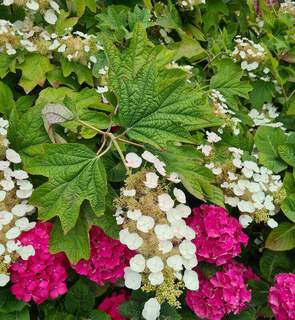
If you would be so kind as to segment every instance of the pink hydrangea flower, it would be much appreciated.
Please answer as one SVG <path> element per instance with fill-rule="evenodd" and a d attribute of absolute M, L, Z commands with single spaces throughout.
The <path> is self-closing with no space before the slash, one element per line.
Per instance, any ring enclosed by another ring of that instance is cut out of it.
<path fill-rule="evenodd" d="M 195 239 L 193 241 L 197 249 L 196 253 L 199 260 L 209 262 L 218 265 L 222 265 L 229 262 L 234 257 L 240 254 L 241 250 L 241 245 L 246 245 L 248 240 L 247 235 L 242 230 L 241 226 L 236 218 L 229 216 L 228 212 L 222 208 L 214 205 L 206 205 L 204 204 L 199 207 L 192 210 L 192 213 L 187 220 L 188 225 L 195 231 L 196 235 Z"/>
<path fill-rule="evenodd" d="M 275 316 L 277 320 L 295 320 L 295 274 L 289 273 L 282 273 L 275 276 L 275 281 L 274 286 L 270 288 L 268 301 Z"/>
<path fill-rule="evenodd" d="M 35 255 L 26 260 L 19 259 L 18 261 L 12 264 L 10 268 L 12 285 L 11 288 L 11 292 L 15 295 L 17 299 L 27 302 L 33 300 L 39 305 L 49 298 L 54 299 L 67 292 L 66 280 L 68 276 L 66 271 L 69 266 L 68 260 L 63 253 L 51 254 L 48 249 L 48 243 L 52 226 L 52 224 L 47 222 L 38 222 L 34 228 L 29 231 L 22 233 L 18 240 L 24 245 L 32 245 L 35 250 Z"/>
<path fill-rule="evenodd" d="M 73 268 L 78 274 L 83 275 L 100 285 L 102 285 L 107 282 L 116 282 L 116 280 L 123 277 L 124 273 L 124 268 L 129 265 L 129 260 L 135 254 L 118 241 L 107 236 L 99 227 L 93 226 L 90 232 L 91 255 L 89 260 L 80 260 Z"/>
<path fill-rule="evenodd" d="M 224 316 L 230 313 L 238 314 L 247 307 L 247 303 L 251 300 L 251 292 L 247 287 L 246 281 L 252 279 L 257 279 L 252 270 L 237 262 L 232 262 L 223 266 L 222 271 L 215 272 L 215 275 L 208 279 L 201 275 L 199 277 L 200 285 L 198 291 L 187 291 L 186 302 L 189 307 L 196 315 L 202 319 L 215 320 L 223 319 Z"/>
<path fill-rule="evenodd" d="M 122 290 L 120 293 L 115 293 L 110 296 L 111 297 L 107 297 L 98 305 L 97 309 L 105 312 L 110 315 L 112 320 L 127 320 L 126 318 L 120 315 L 119 310 L 119 306 L 124 302 L 130 299 L 130 296 L 128 295 Z"/>

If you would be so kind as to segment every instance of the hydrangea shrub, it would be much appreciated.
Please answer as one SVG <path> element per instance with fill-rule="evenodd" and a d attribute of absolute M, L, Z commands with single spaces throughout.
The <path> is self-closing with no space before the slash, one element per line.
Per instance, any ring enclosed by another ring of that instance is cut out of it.
<path fill-rule="evenodd" d="M 295 140 L 294 42 L 295 2 L 291 0 L 176 0 L 76 1 L 54 0 L 0 0 L 0 319 L 77 320 L 166 320 L 295 319 L 294 249 L 295 245 Z"/>

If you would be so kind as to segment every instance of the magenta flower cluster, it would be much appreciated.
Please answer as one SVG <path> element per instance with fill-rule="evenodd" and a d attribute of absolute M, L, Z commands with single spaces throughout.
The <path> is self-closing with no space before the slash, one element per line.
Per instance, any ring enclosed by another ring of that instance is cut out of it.
<path fill-rule="evenodd" d="M 295 274 L 289 273 L 282 273 L 275 276 L 275 281 L 274 286 L 270 288 L 268 301 L 275 316 L 276 320 L 295 320 Z"/>
<path fill-rule="evenodd" d="M 79 274 L 87 277 L 98 284 L 103 285 L 107 282 L 115 282 L 124 275 L 124 268 L 128 266 L 130 258 L 135 254 L 117 240 L 113 239 L 106 235 L 99 227 L 93 226 L 90 231 L 91 256 L 89 260 L 82 260 L 72 267 Z"/>
<path fill-rule="evenodd" d="M 252 279 L 256 279 L 256 277 L 250 268 L 247 268 L 242 264 L 233 261 L 231 263 L 224 265 L 222 270 L 215 273 L 215 275 L 208 279 L 201 275 L 199 278 L 200 282 L 200 289 L 197 291 L 187 291 L 186 302 L 189 307 L 196 315 L 202 319 L 215 320 L 223 319 L 224 316 L 230 313 L 239 314 L 242 310 L 246 308 L 246 304 L 251 300 L 251 292 L 247 287 L 246 281 Z"/>
<path fill-rule="evenodd" d="M 47 222 L 38 222 L 34 228 L 27 232 L 22 233 L 18 240 L 24 245 L 32 245 L 35 250 L 35 255 L 30 257 L 27 261 L 20 259 L 11 265 L 10 271 L 12 284 L 11 288 L 11 292 L 15 295 L 17 299 L 27 302 L 31 300 L 38 304 L 42 304 L 46 300 L 50 298 L 54 299 L 61 295 L 65 294 L 67 291 L 66 281 L 67 277 L 67 269 L 69 266 L 68 260 L 63 253 L 51 254 L 48 249 L 48 245 L 52 224 Z"/>
<path fill-rule="evenodd" d="M 111 319 L 114 320 L 127 320 L 126 318 L 122 316 L 119 312 L 119 308 L 122 303 L 130 299 L 130 296 L 126 294 L 126 292 L 122 290 L 121 292 L 112 294 L 111 296 L 107 297 L 101 302 L 97 308 L 99 310 L 103 311 L 109 315 L 110 315 Z"/>
<path fill-rule="evenodd" d="M 242 228 L 236 218 L 229 216 L 228 212 L 222 208 L 214 205 L 206 205 L 204 204 L 197 208 L 194 208 L 191 215 L 188 219 L 188 225 L 195 231 L 196 235 L 195 239 L 193 241 L 196 246 L 196 253 L 199 261 L 204 261 L 218 265 L 222 265 L 232 260 L 232 258 L 240 254 L 241 250 L 241 245 L 246 245 L 248 241 L 247 235 L 242 232 Z"/>

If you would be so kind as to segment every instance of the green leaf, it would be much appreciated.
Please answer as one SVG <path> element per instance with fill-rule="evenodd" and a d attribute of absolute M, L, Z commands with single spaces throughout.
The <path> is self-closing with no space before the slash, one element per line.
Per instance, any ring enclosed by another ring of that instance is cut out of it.
<path fill-rule="evenodd" d="M 218 70 L 216 74 L 211 78 L 210 85 L 210 89 L 215 89 L 221 92 L 231 105 L 233 105 L 233 97 L 238 96 L 245 98 L 249 97 L 248 93 L 252 88 L 250 84 L 246 81 L 241 81 L 241 79 L 243 72 L 238 65 L 234 63 L 228 59 L 222 59 L 217 65 Z"/>
<path fill-rule="evenodd" d="M 142 307 L 141 304 L 136 301 L 131 301 L 133 300 L 122 303 L 119 307 L 119 311 L 122 316 L 126 317 L 131 320 L 140 320 L 141 318 Z"/>
<path fill-rule="evenodd" d="M 5 315 L 5 320 L 30 320 L 29 308 L 26 309 L 19 312 L 7 313 Z M 1 317 L 1 312 L 0 315 Z"/>
<path fill-rule="evenodd" d="M 272 230 L 270 234 L 269 234 L 265 244 L 266 248 L 270 249 L 274 251 L 283 251 L 292 250 L 295 246 L 295 224 L 294 224 L 287 222 L 283 222 L 276 228 Z"/>
<path fill-rule="evenodd" d="M 17 67 L 22 70 L 22 76 L 19 83 L 24 89 L 27 94 L 34 89 L 38 85 L 42 87 L 46 79 L 46 73 L 52 70 L 53 68 L 48 58 L 40 54 L 34 53 L 25 56 L 25 60 L 22 64 Z"/>
<path fill-rule="evenodd" d="M 261 109 L 264 103 L 271 102 L 272 98 L 275 88 L 273 83 L 261 80 L 257 80 L 251 85 L 253 85 L 253 89 L 250 94 L 250 101 L 253 107 L 259 109 Z"/>
<path fill-rule="evenodd" d="M 89 320 L 112 320 L 112 318 L 106 313 L 102 311 L 98 310 L 93 310 L 89 315 Z"/>
<path fill-rule="evenodd" d="M 271 282 L 275 274 L 282 272 L 290 271 L 290 262 L 287 256 L 284 252 L 276 252 L 268 250 L 265 250 L 259 262 L 260 270 L 261 273 L 265 280 L 269 282 Z"/>
<path fill-rule="evenodd" d="M 257 318 L 255 311 L 255 310 L 251 309 L 253 310 L 245 310 L 236 315 L 231 315 L 225 318 L 227 320 L 256 320 Z"/>
<path fill-rule="evenodd" d="M 223 201 L 223 195 L 220 189 L 209 183 L 213 181 L 213 175 L 211 171 L 202 165 L 200 153 L 192 146 L 174 147 L 176 146 L 169 145 L 168 150 L 159 152 L 153 149 L 152 152 L 158 155 L 166 164 L 166 168 L 168 172 L 177 172 L 180 176 L 184 187 L 194 196 L 202 200 L 210 201 L 221 206 L 224 206 Z"/>
<path fill-rule="evenodd" d="M 286 144 L 282 145 L 279 145 L 278 148 L 278 152 L 281 158 L 288 164 L 293 167 L 295 167 L 295 145 L 293 144 Z"/>
<path fill-rule="evenodd" d="M 249 279 L 248 284 L 251 289 L 252 293 L 252 298 L 251 303 L 250 301 L 251 306 L 260 306 L 266 304 L 268 299 L 269 289 L 269 285 L 265 281 L 259 280 L 250 280 Z"/>
<path fill-rule="evenodd" d="M 261 163 L 269 169 L 277 173 L 287 168 L 287 166 L 283 160 L 279 157 L 278 146 L 285 143 L 287 137 L 285 133 L 281 129 L 264 126 L 262 126 L 257 129 L 254 140 L 257 148 L 259 152 L 259 159 Z"/>
<path fill-rule="evenodd" d="M 97 157 L 95 153 L 83 145 L 72 143 L 74 144 L 54 145 L 42 145 L 34 150 L 34 156 L 26 161 L 26 167 L 29 172 L 33 174 L 43 175 L 49 177 L 49 181 L 36 189 L 31 198 L 31 203 L 39 207 L 39 214 L 41 219 L 47 220 L 59 215 L 64 233 L 66 233 L 72 229 L 77 222 L 81 205 L 84 200 L 88 200 L 96 215 L 99 216 L 104 213 L 105 205 L 105 197 L 107 193 L 107 185 L 105 168 L 101 160 Z"/>
<path fill-rule="evenodd" d="M 12 91 L 11 90 L 5 83 L 0 81 L 0 113 L 1 113 L 6 117 L 4 118 L 9 119 L 12 111 L 15 110 L 15 106 L 16 107 Z"/>
<path fill-rule="evenodd" d="M 4 78 L 6 76 L 10 69 L 14 69 L 13 63 L 15 60 L 15 56 L 10 56 L 4 53 L 0 53 L 0 78 Z M 14 71 L 15 73 L 15 70 Z"/>
<path fill-rule="evenodd" d="M 18 300 L 12 295 L 9 289 L 10 288 L 1 288 L 0 291 L 0 319 L 1 317 L 1 313 L 7 314 L 16 312 L 17 313 L 23 310 L 27 305 L 25 302 Z"/>
<path fill-rule="evenodd" d="M 283 185 L 288 194 L 295 193 L 295 178 L 293 174 L 289 172 L 286 172 L 285 175 Z"/>
<path fill-rule="evenodd" d="M 294 223 L 295 223 L 295 194 L 291 195 L 290 195 L 285 198 L 281 205 L 281 208 L 285 215 Z"/>
<path fill-rule="evenodd" d="M 65 298 L 65 305 L 66 311 L 71 313 L 74 314 L 79 314 L 84 315 L 84 314 L 89 312 L 93 309 L 95 302 L 95 298 L 94 294 L 91 289 L 83 279 L 79 279 L 69 290 Z"/>
<path fill-rule="evenodd" d="M 76 224 L 74 228 L 70 230 L 67 234 L 64 234 L 61 224 L 59 220 L 55 221 L 54 226 L 51 232 L 50 240 L 49 244 L 50 252 L 55 253 L 61 252 L 65 252 L 65 253 L 72 264 L 76 264 L 79 260 L 84 259 L 88 260 L 90 257 L 89 231 L 89 226 L 84 216 L 80 215 Z"/>
<path fill-rule="evenodd" d="M 89 69 L 85 66 L 76 62 L 74 62 L 70 61 L 63 57 L 61 57 L 61 66 L 64 78 L 65 77 L 69 77 L 72 73 L 76 74 L 78 81 L 80 85 L 84 83 L 84 82 L 92 86 L 93 84 L 92 74 L 90 69 Z"/>
<path fill-rule="evenodd" d="M 9 139 L 12 144 L 14 149 L 22 153 L 26 153 L 27 149 L 40 144 L 50 142 L 50 141 L 44 127 L 43 121 L 41 115 L 41 107 L 34 106 L 36 107 L 30 109 L 19 119 L 15 118 L 10 122 L 9 133 Z"/>
<path fill-rule="evenodd" d="M 151 51 L 146 40 L 146 35 L 141 25 L 139 23 L 134 31 L 132 40 L 126 54 L 120 54 L 118 50 L 112 45 L 108 39 L 104 39 L 105 51 L 109 62 L 111 87 L 116 95 L 120 106 L 118 114 L 119 124 L 123 126 L 127 129 L 127 135 L 132 139 L 147 143 L 159 148 L 164 146 L 170 141 L 179 141 L 192 143 L 192 140 L 188 132 L 187 127 L 194 124 L 199 113 L 196 107 L 198 96 L 195 91 L 187 82 L 184 78 L 175 80 L 167 83 L 166 78 L 164 83 L 161 78 L 161 74 L 156 63 L 156 56 L 152 58 L 156 53 Z"/>

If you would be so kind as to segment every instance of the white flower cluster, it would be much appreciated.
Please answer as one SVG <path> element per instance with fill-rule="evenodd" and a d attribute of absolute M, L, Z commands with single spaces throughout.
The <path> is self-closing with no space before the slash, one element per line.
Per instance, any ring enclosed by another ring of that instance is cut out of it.
<path fill-rule="evenodd" d="M 143 283 L 153 286 L 159 286 L 165 282 L 166 274 L 172 275 L 173 279 L 183 282 L 189 290 L 198 290 L 198 274 L 192 270 L 197 264 L 196 249 L 191 240 L 195 238 L 195 232 L 186 224 L 185 220 L 191 213 L 190 207 L 186 205 L 186 195 L 181 189 L 173 187 L 170 194 L 167 185 L 180 182 L 179 176 L 175 173 L 166 176 L 165 164 L 150 152 L 145 151 L 140 158 L 136 153 L 129 153 L 125 156 L 128 167 L 141 170 L 129 176 L 126 181 L 126 187 L 123 189 L 115 216 L 118 224 L 122 226 L 119 236 L 122 243 L 132 250 L 136 250 L 137 254 L 130 260 L 130 266 L 125 269 L 125 287 L 135 290 L 139 289 Z M 147 168 L 146 164 L 141 168 L 144 159 L 152 168 Z"/>
<path fill-rule="evenodd" d="M 206 0 L 180 0 L 179 3 L 180 6 L 184 9 L 189 10 L 193 10 L 195 6 L 202 4 L 205 4 L 206 2 Z"/>
<path fill-rule="evenodd" d="M 218 131 L 221 135 L 222 134 L 225 127 L 230 127 L 232 130 L 234 135 L 239 135 L 240 131 L 239 124 L 241 121 L 240 119 L 234 116 L 235 112 L 229 109 L 225 98 L 218 90 L 212 89 L 210 92 L 209 97 L 214 107 L 214 114 L 215 114 L 224 119 L 224 123 L 219 127 Z"/>
<path fill-rule="evenodd" d="M 249 113 L 248 114 L 249 116 L 253 121 L 255 127 L 263 125 L 263 126 L 278 127 L 284 129 L 282 130 L 286 130 L 287 129 L 283 127 L 283 123 L 281 122 L 274 122 L 275 119 L 280 115 L 277 108 L 271 103 L 267 103 L 265 104 L 264 104 L 260 113 L 257 109 L 251 109 Z"/>
<path fill-rule="evenodd" d="M 206 137 L 207 135 L 206 141 L 211 144 L 202 144 L 197 147 L 198 150 L 202 150 L 201 151 L 206 157 L 210 156 L 211 153 L 213 149 L 212 144 L 216 143 L 220 141 L 221 141 L 221 137 L 216 134 L 216 133 L 212 131 L 213 132 L 206 131 Z"/>
<path fill-rule="evenodd" d="M 92 63 L 95 64 L 97 61 L 96 54 L 98 50 L 103 50 L 103 48 L 93 35 L 85 34 L 79 31 L 76 31 L 72 34 L 68 32 L 71 30 L 65 30 L 66 33 L 61 37 L 54 33 L 49 33 L 44 29 L 38 26 L 34 26 L 31 20 L 27 16 L 24 21 L 17 21 L 12 24 L 12 23 L 6 20 L 0 20 L 0 52 L 4 52 L 9 55 L 15 55 L 18 50 L 24 50 L 28 52 L 40 52 L 52 59 L 54 53 L 62 55 L 70 61 L 74 61 L 86 65 L 90 68 Z"/>
<path fill-rule="evenodd" d="M 279 224 L 271 217 L 275 215 L 279 209 L 274 200 L 275 195 L 279 192 L 283 184 L 280 175 L 273 175 L 272 171 L 263 166 L 259 166 L 255 161 L 248 160 L 242 161 L 243 150 L 231 146 L 229 149 L 233 156 L 232 165 L 232 171 L 226 171 L 220 187 L 224 189 L 225 197 L 225 203 L 233 207 L 237 207 L 242 214 L 239 219 L 242 226 L 246 227 L 254 220 L 258 222 L 264 221 L 272 228 L 274 228 Z M 214 174 L 221 175 L 223 171 L 222 167 L 216 167 L 212 162 L 209 164 L 205 165 L 212 170 Z"/>
<path fill-rule="evenodd" d="M 290 15 L 295 18 L 295 1 L 290 0 L 286 0 L 280 4 L 280 11 L 284 13 L 286 13 Z"/>
<path fill-rule="evenodd" d="M 14 4 L 20 6 L 33 13 L 40 12 L 43 16 L 45 21 L 50 24 L 53 25 L 56 23 L 57 19 L 57 15 L 60 14 L 60 10 L 59 5 L 58 3 L 52 0 L 47 1 L 41 0 L 43 1 L 31 0 L 3 0 L 2 3 L 5 6 L 9 6 Z"/>
<path fill-rule="evenodd" d="M 34 227 L 35 223 L 28 220 L 25 216 L 33 211 L 34 207 L 27 204 L 27 200 L 31 195 L 33 190 L 33 186 L 28 179 L 28 175 L 25 171 L 17 169 L 13 169 L 14 165 L 21 163 L 21 159 L 18 153 L 9 147 L 9 142 L 6 137 L 8 125 L 9 122 L 0 117 L 0 145 L 2 153 L 2 159 L 0 162 L 0 287 L 6 285 L 10 279 L 8 271 L 10 263 L 16 260 L 18 256 L 25 260 L 35 253 L 34 249 L 31 245 L 25 246 L 21 246 L 20 242 L 16 239 L 23 231 L 27 231 Z"/>
<path fill-rule="evenodd" d="M 241 36 L 237 36 L 235 40 L 236 45 L 234 50 L 232 53 L 233 58 L 234 62 L 240 62 L 241 64 L 241 68 L 244 70 L 251 71 L 256 70 L 259 66 L 261 62 L 265 59 L 265 51 L 263 47 L 259 44 L 255 44 L 253 41 L 246 38 L 245 37 L 241 38 Z"/>

